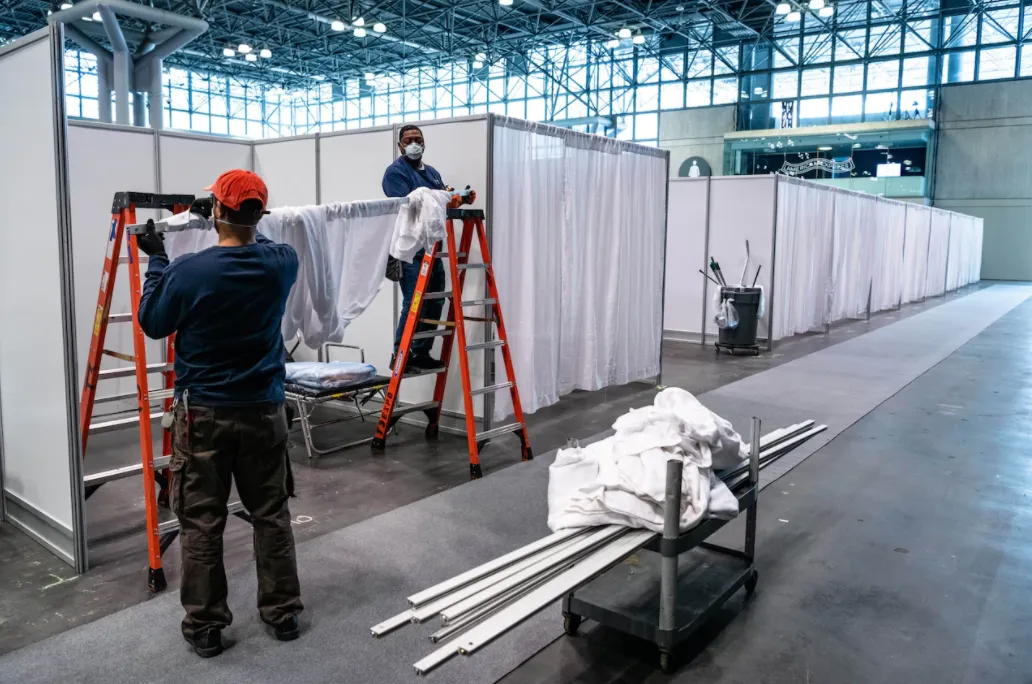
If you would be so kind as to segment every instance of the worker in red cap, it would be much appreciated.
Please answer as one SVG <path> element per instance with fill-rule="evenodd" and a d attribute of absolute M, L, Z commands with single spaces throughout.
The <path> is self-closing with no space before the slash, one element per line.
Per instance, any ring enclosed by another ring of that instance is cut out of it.
<path fill-rule="evenodd" d="M 300 590 L 288 500 L 294 486 L 287 453 L 288 421 L 284 406 L 285 350 L 280 328 L 286 301 L 298 274 L 298 257 L 293 247 L 271 241 L 256 231 L 268 200 L 267 186 L 257 174 L 239 169 L 223 173 L 208 190 L 212 193 L 209 216 L 202 200 L 191 208 L 212 221 L 218 234 L 218 245 L 168 262 L 162 235 L 152 230 L 137 237 L 138 247 L 150 257 L 137 315 L 142 328 L 152 339 L 176 335 L 174 406 L 166 425 L 172 432 L 170 506 L 180 521 L 182 564 L 181 600 L 186 612 L 181 632 L 200 657 L 211 657 L 223 652 L 221 631 L 232 623 L 222 551 L 231 483 L 235 481 L 240 500 L 252 519 L 258 580 L 258 608 L 261 619 L 272 627 L 276 638 L 286 641 L 299 637 Z"/>

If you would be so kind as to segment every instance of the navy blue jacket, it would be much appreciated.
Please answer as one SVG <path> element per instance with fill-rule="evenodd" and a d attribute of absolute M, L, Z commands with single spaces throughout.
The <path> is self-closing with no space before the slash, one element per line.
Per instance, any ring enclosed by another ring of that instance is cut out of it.
<path fill-rule="evenodd" d="M 298 274 L 298 257 L 292 246 L 276 243 L 258 234 L 255 243 L 237 247 L 214 247 L 178 258 L 170 264 L 166 255 L 151 256 L 137 314 L 142 328 L 149 337 L 159 339 L 176 332 L 175 348 L 176 396 L 189 389 L 189 402 L 207 406 L 243 406 L 280 403 L 284 402 L 285 349 L 280 328 L 286 301 Z"/>
<path fill-rule="evenodd" d="M 423 169 L 415 169 L 404 157 L 400 157 L 389 166 L 383 175 L 382 188 L 387 197 L 405 197 L 417 188 L 422 187 L 443 191 L 446 187 L 439 173 L 431 166 L 425 164 Z"/>

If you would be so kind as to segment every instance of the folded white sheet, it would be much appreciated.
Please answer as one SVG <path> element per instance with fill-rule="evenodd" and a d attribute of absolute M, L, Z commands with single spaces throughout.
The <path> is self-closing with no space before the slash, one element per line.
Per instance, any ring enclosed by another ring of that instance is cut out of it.
<path fill-rule="evenodd" d="M 401 207 L 396 219 L 390 247 L 390 255 L 406 263 L 411 263 L 415 254 L 422 250 L 427 250 L 435 243 L 445 238 L 447 209 L 451 196 L 448 191 L 418 188 L 408 195 L 408 203 Z"/>

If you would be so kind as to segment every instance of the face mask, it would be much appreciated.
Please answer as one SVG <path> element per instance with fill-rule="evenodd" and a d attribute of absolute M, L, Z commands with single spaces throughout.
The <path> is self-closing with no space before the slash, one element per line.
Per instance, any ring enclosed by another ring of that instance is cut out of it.
<path fill-rule="evenodd" d="M 424 149 L 422 145 L 412 142 L 407 145 L 404 149 L 405 156 L 413 160 L 417 160 L 421 158 Z"/>

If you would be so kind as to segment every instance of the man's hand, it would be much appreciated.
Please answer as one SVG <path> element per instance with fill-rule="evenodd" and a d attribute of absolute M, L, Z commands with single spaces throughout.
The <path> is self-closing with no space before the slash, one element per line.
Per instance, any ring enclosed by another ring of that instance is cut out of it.
<path fill-rule="evenodd" d="M 471 188 L 468 184 L 466 188 L 469 192 L 468 195 L 464 198 L 463 202 L 466 204 L 471 205 L 475 203 L 477 195 L 475 190 L 471 189 Z"/>
<path fill-rule="evenodd" d="M 157 232 L 155 229 L 153 221 L 149 219 L 147 231 L 143 234 L 137 235 L 137 245 L 140 251 L 144 252 L 148 256 L 162 255 L 166 254 L 163 235 Z"/>

